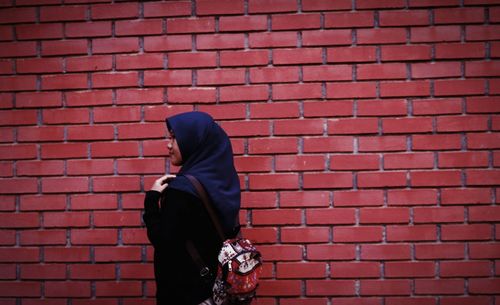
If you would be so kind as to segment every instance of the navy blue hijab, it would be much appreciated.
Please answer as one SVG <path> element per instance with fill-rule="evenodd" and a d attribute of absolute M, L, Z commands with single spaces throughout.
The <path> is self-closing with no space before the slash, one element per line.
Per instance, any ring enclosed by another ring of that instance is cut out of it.
<path fill-rule="evenodd" d="M 231 234 L 237 225 L 237 217 L 240 206 L 240 185 L 238 176 L 234 166 L 232 148 L 229 138 L 222 128 L 215 122 L 211 116 L 203 112 L 185 112 L 166 119 L 167 128 L 175 135 L 183 161 L 182 166 L 176 178 L 170 182 L 168 187 L 187 192 L 199 197 L 195 188 L 184 175 L 188 174 L 197 178 L 204 187 L 219 215 L 220 221 L 227 234 Z"/>

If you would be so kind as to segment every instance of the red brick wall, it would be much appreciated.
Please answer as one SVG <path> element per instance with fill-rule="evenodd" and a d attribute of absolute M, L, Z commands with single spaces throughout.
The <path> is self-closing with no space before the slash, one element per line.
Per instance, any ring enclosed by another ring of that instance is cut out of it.
<path fill-rule="evenodd" d="M 74 304 L 153 304 L 152 248 L 148 245 L 141 219 L 143 193 L 159 175 L 169 170 L 164 139 L 164 116 L 195 109 L 210 112 L 231 135 L 243 189 L 242 221 L 247 223 L 245 234 L 259 244 L 266 262 L 257 304 L 264 305 L 487 305 L 500 304 L 500 210 L 499 206 L 500 126 L 500 1 L 492 0 L 250 0 L 134 2 L 99 0 L 2 0 L 0 7 L 0 292 L 0 305 Z"/>

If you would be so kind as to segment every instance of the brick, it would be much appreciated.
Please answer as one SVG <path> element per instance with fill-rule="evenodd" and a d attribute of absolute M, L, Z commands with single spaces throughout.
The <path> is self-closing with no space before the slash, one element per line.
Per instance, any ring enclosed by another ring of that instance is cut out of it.
<path fill-rule="evenodd" d="M 191 71 L 185 70 L 169 70 L 165 71 L 161 70 L 153 70 L 144 72 L 144 86 L 163 86 L 167 85 L 171 86 L 180 85 L 191 85 L 192 76 Z M 163 91 L 156 89 L 146 91 L 143 89 L 136 90 L 118 91 L 116 100 L 126 104 L 138 104 L 141 99 L 140 97 L 145 93 L 148 93 L 148 99 L 158 103 L 163 100 Z M 133 92 L 137 93 L 132 96 L 128 96 Z"/>
<path fill-rule="evenodd" d="M 291 225 L 295 224 L 296 225 L 301 223 L 301 211 L 297 209 L 277 209 L 275 210 L 254 210 L 253 213 L 252 225 L 259 225 Z"/>
<path fill-rule="evenodd" d="M 381 47 L 381 61 L 408 61 L 427 60 L 431 60 L 431 47 L 427 45 L 395 45 L 393 46 L 389 45 L 385 45 Z M 435 47 L 439 49 L 440 44 Z"/>
<path fill-rule="evenodd" d="M 242 0 L 237 1 L 225 0 L 216 3 L 206 0 L 198 0 L 196 3 L 196 15 L 215 15 L 238 14 L 244 14 L 244 4 Z"/>
<path fill-rule="evenodd" d="M 118 174 L 160 174 L 164 172 L 165 164 L 165 159 L 153 158 L 146 159 L 123 159 L 117 160 L 117 168 Z"/>
<path fill-rule="evenodd" d="M 331 136 L 329 137 L 309 137 L 305 138 L 303 144 L 304 148 L 304 152 L 308 153 L 319 152 L 353 152 L 354 138 L 350 136 Z"/>
<path fill-rule="evenodd" d="M 191 3 L 188 1 L 170 1 L 168 2 L 149 2 L 143 4 L 144 10 L 144 17 L 148 18 L 149 17 L 162 17 L 185 16 L 191 16 Z"/>
<path fill-rule="evenodd" d="M 377 119 L 373 118 L 347 118 L 343 119 L 333 119 L 328 121 L 328 134 L 363 134 L 378 133 L 378 126 Z"/>
<path fill-rule="evenodd" d="M 164 123 L 141 123 L 139 124 L 123 124 L 118 126 L 118 139 L 122 140 L 146 138 L 150 139 L 157 138 L 165 138 L 165 128 Z"/>
<path fill-rule="evenodd" d="M 410 220 L 410 212 L 408 208 L 365 208 L 360 211 L 359 220 L 361 224 L 409 224 Z"/>
<path fill-rule="evenodd" d="M 350 100 L 333 100 L 331 101 L 321 102 L 312 101 L 303 103 L 303 107 L 304 117 L 325 117 L 348 116 L 352 116 L 354 103 Z"/>
<path fill-rule="evenodd" d="M 333 262 L 329 264 L 332 271 L 332 278 L 379 278 L 380 276 L 380 265 L 375 262 Z"/>
<path fill-rule="evenodd" d="M 251 85 L 247 86 L 228 86 L 220 88 L 220 102 L 230 102 L 241 101 L 241 96 L 245 96 L 245 100 L 257 101 L 260 100 L 268 100 L 269 95 L 268 86 L 264 85 Z M 299 89 L 303 87 L 298 87 Z"/>
<path fill-rule="evenodd" d="M 356 11 L 358 12 L 339 12 L 325 13 L 325 28 L 349 28 L 368 27 L 372 27 L 374 24 L 374 13 L 369 11 L 363 12 Z"/>
<path fill-rule="evenodd" d="M 451 114 L 458 114 L 462 113 L 462 101 L 458 98 L 446 98 L 442 99 L 417 99 L 412 102 L 414 115 L 428 115 Z"/>
<path fill-rule="evenodd" d="M 467 148 L 472 149 L 498 148 L 500 135 L 496 133 L 481 134 L 477 134 L 471 133 L 467 135 Z"/>
<path fill-rule="evenodd" d="M 3 262 L 11 264 L 17 262 L 32 262 L 39 263 L 39 252 L 40 252 L 38 247 L 30 247 L 14 248 L 10 248 L 2 247 L 0 250 L 0 262 Z"/>
<path fill-rule="evenodd" d="M 306 295 L 311 296 L 355 296 L 355 281 L 353 280 L 308 280 L 306 287 Z"/>
<path fill-rule="evenodd" d="M 163 54 L 134 54 L 132 55 L 125 55 L 116 57 L 116 69 L 119 70 L 141 69 L 156 68 L 163 68 L 164 64 L 164 58 Z M 110 78 L 115 75 L 121 75 L 119 74 L 94 74 L 94 76 L 99 76 L 103 78 Z M 95 82 L 97 78 L 93 78 L 94 82 L 94 86 L 96 86 Z M 123 75 L 132 75 L 134 74 L 120 74 Z M 135 84 L 138 82 L 135 80 Z"/>
<path fill-rule="evenodd" d="M 17 39 L 22 40 L 48 39 L 61 39 L 63 36 L 63 27 L 61 23 L 47 23 L 45 24 L 38 24 L 34 25 L 30 24 L 16 26 L 16 35 Z"/>
<path fill-rule="evenodd" d="M 168 155 L 168 152 L 165 140 L 159 140 L 155 141 L 148 140 L 148 141 L 143 143 L 143 155 L 148 157 L 153 156 L 159 156 L 163 157 Z M 133 152 L 134 155 L 132 155 L 132 151 L 128 152 L 129 156 L 137 156 L 138 154 L 138 145 L 137 145 L 137 149 L 134 145 Z M 138 144 L 139 143 L 135 143 L 133 144 Z"/>
<path fill-rule="evenodd" d="M 137 227 L 141 226 L 141 220 L 142 214 L 137 211 L 132 211 L 112 212 L 101 211 L 93 213 L 93 222 L 96 227 L 116 227 L 133 226 Z"/>
<path fill-rule="evenodd" d="M 296 171 L 325 170 L 325 160 L 323 156 L 312 156 L 304 155 L 302 156 L 277 156 L 275 160 L 275 164 L 276 170 L 281 171 Z"/>
<path fill-rule="evenodd" d="M 139 177 L 117 176 L 119 177 L 95 177 L 93 180 L 93 188 L 94 192 L 126 192 L 139 191 L 140 189 Z"/>
<path fill-rule="evenodd" d="M 112 26 L 111 22 L 85 22 L 67 23 L 65 26 L 65 36 L 69 38 L 82 37 L 80 38 L 93 37 L 104 37 L 111 36 L 112 32 Z"/>
<path fill-rule="evenodd" d="M 351 10 L 352 6 L 351 2 L 347 0 L 343 0 L 332 2 L 326 2 L 319 0 L 304 0 L 302 3 L 302 9 L 305 11 L 312 11 L 345 10 Z"/>
<path fill-rule="evenodd" d="M 278 103 L 252 104 L 250 106 L 250 117 L 254 119 L 275 118 L 299 118 L 299 104 L 292 102 L 280 102 Z"/>
<path fill-rule="evenodd" d="M 326 264 L 322 263 L 311 263 L 289 262 L 283 263 L 277 263 L 277 278 L 324 278 L 326 275 Z"/>
<path fill-rule="evenodd" d="M 435 54 L 436 59 L 454 59 L 477 58 L 485 58 L 485 48 L 483 43 L 441 43 L 436 45 Z"/>
<path fill-rule="evenodd" d="M 479 259 L 498 258 L 498 251 L 500 248 L 498 244 L 499 243 L 471 243 L 470 248 L 470 257 L 473 259 Z"/>
<path fill-rule="evenodd" d="M 65 55 L 78 55 L 87 54 L 88 50 L 88 44 L 87 40 L 81 39 L 83 40 L 75 40 L 62 40 L 46 41 L 42 41 L 41 52 L 41 56 Z"/>
<path fill-rule="evenodd" d="M 24 297 L 26 298 L 31 297 L 40 297 L 41 285 L 41 282 L 22 281 L 24 282 L 16 281 L 8 282 L 2 284 L 2 290 L 0 293 L 1 298 L 12 297 Z"/>
<path fill-rule="evenodd" d="M 263 15 L 257 15 L 253 16 L 221 16 L 219 19 L 219 32 L 229 32 L 238 31 L 236 32 L 245 31 L 256 31 L 260 30 L 261 31 L 267 30 L 267 17 Z"/>
<path fill-rule="evenodd" d="M 315 227 L 311 228 L 281 228 L 281 240 L 285 243 L 298 243 L 302 244 L 307 243 L 311 243 L 328 242 L 330 234 L 330 229 L 327 227 Z"/>
<path fill-rule="evenodd" d="M 115 3 L 113 4 L 98 4 L 91 6 L 91 18 L 95 20 L 98 19 L 107 19 L 130 18 L 139 17 L 139 4 L 135 3 Z"/>
<path fill-rule="evenodd" d="M 59 175 L 63 175 L 64 171 L 64 165 L 63 161 L 59 160 L 47 160 L 43 161 L 18 161 L 17 163 L 16 172 L 18 176 L 48 176 L 52 175 L 56 176 Z"/>
<path fill-rule="evenodd" d="M 110 125 L 97 125 L 99 126 L 93 125 L 95 126 L 71 126 L 67 127 L 67 139 L 73 141 L 80 141 L 101 140 L 114 140 L 114 127 Z"/>
<path fill-rule="evenodd" d="M 7 180 L 2 179 L 2 184 L 0 187 L 0 193 L 5 194 L 23 194 L 38 193 L 38 188 L 37 183 L 35 178 L 11 178 Z"/>
<path fill-rule="evenodd" d="M 62 74 L 60 75 L 43 75 L 42 78 L 41 88 L 44 90 L 70 89 L 85 89 L 88 87 L 87 80 L 87 75 L 83 74 Z"/>
<path fill-rule="evenodd" d="M 443 205 L 453 205 L 476 204 L 486 204 L 491 203 L 492 199 L 491 198 L 490 190 L 481 188 L 476 189 L 472 188 L 465 189 L 442 189 L 441 200 Z"/>
<path fill-rule="evenodd" d="M 307 225 L 335 225 L 348 224 L 353 225 L 356 223 L 355 214 L 355 210 L 348 208 L 339 209 L 323 208 L 317 209 L 307 209 L 306 214 L 306 221 Z"/>
<path fill-rule="evenodd" d="M 427 81 L 406 81 L 404 82 L 384 82 L 380 83 L 380 94 L 382 97 L 419 96 L 430 96 L 430 83 Z"/>
<path fill-rule="evenodd" d="M 373 242 L 378 242 L 382 241 L 382 227 L 376 226 L 365 226 L 361 227 L 337 227 L 333 228 L 333 241 L 342 243 Z"/>
<path fill-rule="evenodd" d="M 350 45 L 352 42 L 352 31 L 345 29 L 335 29 L 333 30 L 307 31 L 302 31 L 302 42 L 304 46 L 317 46 L 340 45 Z"/>
<path fill-rule="evenodd" d="M 474 222 L 484 222 L 486 221 L 491 222 L 498 221 L 500 215 L 497 207 L 470 207 L 469 210 L 469 221 Z"/>
<path fill-rule="evenodd" d="M 303 177 L 303 185 L 304 189 L 310 189 L 333 188 L 351 188 L 353 184 L 353 178 L 351 173 L 305 173 Z"/>
<path fill-rule="evenodd" d="M 18 73 L 46 73 L 53 72 L 58 73 L 56 72 L 62 73 L 63 69 L 63 62 L 61 58 L 43 58 L 41 59 L 22 59 L 16 61 L 16 69 Z"/>
<path fill-rule="evenodd" d="M 293 191 L 289 192 L 280 192 L 280 207 L 305 207 L 303 206 L 311 207 L 325 207 L 329 206 L 330 200 L 328 192 L 324 191 L 318 191 L 296 192 Z"/>
<path fill-rule="evenodd" d="M 435 42 L 449 42 L 460 41 L 460 26 L 434 26 L 432 27 L 416 27 L 410 29 L 411 43 Z"/>
<path fill-rule="evenodd" d="M 88 212 L 44 212 L 43 223 L 44 227 L 49 228 L 57 228 L 78 227 L 88 227 L 90 224 L 90 216 Z"/>
<path fill-rule="evenodd" d="M 327 48 L 327 61 L 336 63 L 339 62 L 376 62 L 376 48 L 372 46 L 356 46 L 354 47 L 343 47 Z"/>
<path fill-rule="evenodd" d="M 111 194 L 94 194 L 90 195 L 71 195 L 71 210 L 103 210 L 101 209 L 109 210 L 118 209 L 117 199 L 117 195 Z"/>
<path fill-rule="evenodd" d="M 140 121 L 141 114 L 140 112 L 140 108 L 133 106 L 129 107 L 125 106 L 119 107 L 102 107 L 94 108 L 93 114 L 94 122 L 98 123 L 119 122 L 129 122 Z"/>
<path fill-rule="evenodd" d="M 211 33 L 215 31 L 215 19 L 212 17 L 203 17 L 199 18 L 172 18 L 167 19 L 167 33 L 171 34 L 198 33 Z"/>
<path fill-rule="evenodd" d="M 304 81 L 327 81 L 348 80 L 352 80 L 352 67 L 348 65 L 322 66 L 307 66 L 303 67 L 303 77 Z"/>
<path fill-rule="evenodd" d="M 1 23 L 25 23 L 30 22 L 32 23 L 36 21 L 36 11 L 35 7 L 27 7 L 23 8 L 14 8 L 2 9 L 0 12 L 0 17 Z"/>
<path fill-rule="evenodd" d="M 253 174 L 249 175 L 249 186 L 251 190 L 258 190 L 281 189 L 298 189 L 298 174 L 280 173 L 278 174 Z"/>
<path fill-rule="evenodd" d="M 178 88 L 175 87 L 167 89 L 168 98 L 170 103 L 216 103 L 216 92 L 215 88 L 206 88 L 208 87 L 200 88 L 196 88 L 188 87 L 190 88 L 180 87 Z"/>
<path fill-rule="evenodd" d="M 42 193 L 84 193 L 89 191 L 89 181 L 88 177 L 65 177 L 63 178 L 45 178 L 42 182 Z"/>
<path fill-rule="evenodd" d="M 123 243 L 127 245 L 134 244 L 144 244 L 148 242 L 147 233 L 141 228 L 137 229 L 136 228 L 132 229 L 123 229 L 122 231 L 122 235 Z"/>
<path fill-rule="evenodd" d="M 112 57 L 107 55 L 98 55 L 94 56 L 76 57 L 66 58 L 66 69 L 68 72 L 89 71 L 104 71 L 108 70 L 108 71 L 112 69 Z"/>
<path fill-rule="evenodd" d="M 436 225 L 415 225 L 411 226 L 391 226 L 387 227 L 387 242 L 415 241 L 433 241 L 437 239 L 437 229 Z"/>
<path fill-rule="evenodd" d="M 476 240 L 489 240 L 492 238 L 491 233 L 491 229 L 490 225 L 486 224 L 469 224 L 465 225 L 461 224 L 452 224 L 448 225 L 443 225 L 441 229 L 441 239 L 444 241 L 460 241 L 465 240 L 469 241 Z"/>
<path fill-rule="evenodd" d="M 111 264 L 96 264 L 92 265 L 88 264 L 75 264 L 70 266 L 70 278 L 74 280 L 81 280 L 104 279 L 115 279 L 115 267 Z"/>
<path fill-rule="evenodd" d="M 301 30 L 306 29 L 320 29 L 320 14 L 281 14 L 279 15 L 273 15 L 271 21 L 273 31 L 280 30 L 286 30 L 297 29 Z"/>
<path fill-rule="evenodd" d="M 403 0 L 387 0 L 375 2 L 373 2 L 369 0 L 358 0 L 356 4 L 356 8 L 359 9 L 364 9 L 385 8 L 402 8 L 406 5 L 405 4 Z"/>
<path fill-rule="evenodd" d="M 34 56 L 37 54 L 36 43 L 34 42 L 3 42 L 5 43 L 0 43 L 0 45 L 2 48 L 0 52 L 0 57 L 15 57 L 30 56 Z"/>
<path fill-rule="evenodd" d="M 497 72 L 500 68 L 499 62 L 491 61 L 482 61 L 480 62 L 467 62 L 465 66 L 465 73 L 466 77 L 476 77 L 493 76 L 497 76 L 499 72 Z"/>
<path fill-rule="evenodd" d="M 28 195 L 20 197 L 20 211 L 62 211 L 66 209 L 66 195 Z"/>
<path fill-rule="evenodd" d="M 410 173 L 411 185 L 420 187 L 423 186 L 454 186 L 461 185 L 461 175 L 459 171 L 451 170 L 442 170 L 440 171 L 414 171 Z"/>
<path fill-rule="evenodd" d="M 0 213 L 0 217 L 2 221 L 2 228 L 38 228 L 40 224 L 40 219 L 38 213 L 31 212 L 31 213 L 24 212 L 22 213 Z"/>
<path fill-rule="evenodd" d="M 498 294 L 499 289 L 498 288 L 499 282 L 497 278 L 492 279 L 488 278 L 483 278 L 485 279 L 471 279 L 470 282 L 469 290 L 471 293 L 486 294 L 491 294 L 495 295 Z"/>
<path fill-rule="evenodd" d="M 50 297 L 87 297 L 87 298 L 91 296 L 91 287 L 90 282 L 79 282 L 75 281 L 67 282 L 59 282 L 55 281 L 53 282 L 49 282 L 45 283 L 45 296 Z"/>
<path fill-rule="evenodd" d="M 117 241 L 118 234 L 116 229 L 73 229 L 71 232 L 71 243 L 74 245 L 116 245 Z"/>
<path fill-rule="evenodd" d="M 377 92 L 376 84 L 373 82 L 356 82 L 354 83 L 328 83 L 326 89 L 326 93 L 328 98 L 338 99 L 339 98 L 343 99 L 350 98 L 373 98 L 377 95 L 376 90 Z"/>
<path fill-rule="evenodd" d="M 46 230 L 26 231 L 26 230 L 20 233 L 20 243 L 22 246 L 37 245 L 66 245 L 66 230 Z"/>
<path fill-rule="evenodd" d="M 139 51 L 139 43 L 138 38 L 103 38 L 99 39 L 93 39 L 92 49 L 94 54 L 100 54 L 121 53 L 133 53 Z"/>
<path fill-rule="evenodd" d="M 322 50 L 318 48 L 301 48 L 299 49 L 282 49 L 274 50 L 273 55 L 273 64 L 278 65 L 303 64 L 318 63 L 322 63 Z"/>
<path fill-rule="evenodd" d="M 471 25 L 466 27 L 465 31 L 466 41 L 481 41 L 496 40 L 500 37 L 498 33 L 499 31 L 500 26 L 496 25 Z"/>
<path fill-rule="evenodd" d="M 235 157 L 234 159 L 235 167 L 238 172 L 270 172 L 272 167 L 271 164 L 272 159 L 270 157 L 258 156 L 254 156 L 252 157 Z"/>
<path fill-rule="evenodd" d="M 216 120 L 243 119 L 245 118 L 246 114 L 246 109 L 244 104 L 228 104 L 226 105 L 200 105 L 199 110 L 208 113 Z"/>
<path fill-rule="evenodd" d="M 440 267 L 440 273 L 441 277 L 480 277 L 489 276 L 491 272 L 490 263 L 486 261 L 457 262 L 441 262 Z"/>
<path fill-rule="evenodd" d="M 35 125 L 37 121 L 36 114 L 36 110 L 2 110 L 0 113 L 0 117 L 2 122 L 0 125 L 4 126 L 15 125 L 13 126 L 30 125 Z"/>
<path fill-rule="evenodd" d="M 359 138 L 359 148 L 360 152 L 388 151 L 405 151 L 407 147 L 406 140 L 405 136 L 378 136 L 374 137 L 363 137 Z"/>
<path fill-rule="evenodd" d="M 467 170 L 466 173 L 466 184 L 470 186 L 473 185 L 495 185 L 499 183 L 500 181 L 500 174 L 498 171 L 490 170 Z"/>
<path fill-rule="evenodd" d="M 37 157 L 37 153 L 36 146 L 31 144 L 18 144 L 13 146 L 9 145 L 10 146 L 0 146 L 0 160 L 11 160 L 30 159 L 34 159 Z"/>
<path fill-rule="evenodd" d="M 14 141 L 14 129 L 13 127 L 10 127 L 6 128 L 0 128 L 0 142 L 5 143 L 15 142 Z"/>
<path fill-rule="evenodd" d="M 23 92 L 16 94 L 16 108 L 35 108 L 54 107 L 58 107 L 62 106 L 62 94 L 59 92 L 35 92 L 37 93 L 29 92 Z"/>
<path fill-rule="evenodd" d="M 151 89 L 118 89 L 116 92 L 116 103 L 120 105 L 150 104 L 158 104 L 163 103 L 164 88 L 153 88 Z M 151 74 L 145 73 L 144 78 L 144 82 L 148 85 L 154 85 L 152 86 L 160 85 L 160 81 L 164 83 L 171 81 L 174 83 L 183 81 L 186 85 L 191 83 L 191 76 L 188 77 L 186 71 L 164 71 L 168 73 L 157 73 Z"/>
<path fill-rule="evenodd" d="M 489 301 L 489 297 L 485 296 L 468 296 L 464 297 L 460 296 L 461 297 L 446 297 L 442 299 L 442 305 L 465 305 L 469 303 L 471 303 L 479 305 L 487 305 Z"/>
<path fill-rule="evenodd" d="M 36 90 L 36 76 L 30 75 L 23 76 L 22 74 L 17 76 L 12 76 L 0 77 L 0 91 L 32 91 Z"/>
<path fill-rule="evenodd" d="M 406 79 L 406 65 L 398 63 L 388 63 L 384 64 L 376 64 L 358 65 L 356 68 L 356 76 L 357 80 L 395 79 Z"/>
<path fill-rule="evenodd" d="M 378 296 L 389 295 L 409 295 L 411 292 L 411 282 L 408 280 L 384 280 L 361 280 L 361 295 L 374 295 Z"/>
<path fill-rule="evenodd" d="M 375 170 L 379 169 L 379 155 L 372 155 L 364 154 L 362 155 L 334 155 L 330 156 L 330 170 L 347 170 L 349 171 L 354 170 Z"/>
<path fill-rule="evenodd" d="M 161 19 L 148 19 L 144 20 L 136 20 L 116 21 L 115 26 L 115 32 L 117 36 L 125 36 L 148 35 L 154 35 L 163 33 L 163 27 Z"/>
<path fill-rule="evenodd" d="M 276 192 L 271 191 L 267 192 L 241 192 L 242 204 L 242 208 L 250 208 L 254 207 L 256 208 L 260 207 L 275 208 L 277 207 L 277 197 Z"/>
<path fill-rule="evenodd" d="M 0 26 L 0 41 L 9 41 L 14 40 L 14 32 L 12 27 L 10 26 Z"/>
<path fill-rule="evenodd" d="M 447 8 L 445 9 L 436 9 L 434 12 L 434 20 L 436 24 L 449 24 L 458 23 L 456 24 L 465 23 L 484 23 L 484 8 Z"/>
<path fill-rule="evenodd" d="M 438 153 L 438 163 L 440 168 L 445 168 L 468 167 L 488 167 L 488 154 L 485 152 L 447 152 L 445 153 Z"/>
<path fill-rule="evenodd" d="M 80 21 L 86 19 L 86 7 L 82 5 L 65 5 L 64 7 L 50 6 L 44 6 L 40 8 L 40 21 L 43 22 L 66 21 Z"/>
<path fill-rule="evenodd" d="M 168 36 L 164 35 L 162 36 L 152 36 L 144 37 L 144 47 L 145 51 L 151 52 L 166 51 L 186 51 L 191 50 L 192 40 L 190 35 L 170 35 Z"/>
<path fill-rule="evenodd" d="M 297 12 L 297 4 L 295 1 L 287 0 L 274 0 L 270 1 L 258 0 L 250 0 L 248 4 L 248 11 L 250 14 L 255 13 L 261 13 L 284 12 Z"/>
<path fill-rule="evenodd" d="M 381 28 L 379 29 L 361 29 L 357 30 L 357 42 L 362 45 L 367 44 L 378 44 L 401 43 L 406 43 L 406 30 L 402 28 Z"/>
<path fill-rule="evenodd" d="M 379 17 L 380 19 L 380 26 L 384 27 L 395 26 L 420 26 L 429 25 L 429 18 L 428 11 L 424 10 L 417 10 L 405 10 L 383 11 L 381 12 Z"/>
<path fill-rule="evenodd" d="M 387 262 L 385 265 L 385 276 L 389 278 L 409 278 L 407 277 L 416 278 L 424 278 L 429 277 L 431 278 L 435 276 L 435 262 Z"/>
<path fill-rule="evenodd" d="M 256 66 L 267 65 L 269 61 L 268 52 L 263 50 L 252 50 L 250 51 L 224 51 L 220 52 L 220 64 L 222 67 L 243 66 Z"/>
<path fill-rule="evenodd" d="M 272 96 L 273 100 L 289 100 L 293 99 L 314 98 L 320 98 L 322 95 L 322 89 L 321 84 L 317 83 L 312 84 L 277 84 L 273 86 Z"/>
<path fill-rule="evenodd" d="M 434 167 L 434 155 L 431 153 L 406 153 L 400 154 L 400 153 L 394 154 L 384 154 L 384 169 L 402 169 L 421 168 L 425 168 L 430 169 Z"/>
<path fill-rule="evenodd" d="M 138 85 L 139 81 L 139 76 L 137 72 L 101 72 L 92 74 L 92 83 L 94 88 L 107 88 L 128 87 L 134 87 Z"/>
<path fill-rule="evenodd" d="M 421 63 L 411 64 L 412 78 L 418 79 L 423 78 L 435 78 L 456 77 L 460 77 L 462 73 L 461 70 L 461 63 L 457 62 L 440 62 L 436 63 Z"/>
<path fill-rule="evenodd" d="M 284 137 L 282 138 L 278 137 L 276 138 L 250 138 L 248 141 L 248 148 L 249 154 L 268 154 L 291 153 L 298 153 L 298 139 L 291 137 Z"/>
<path fill-rule="evenodd" d="M 411 0 L 410 3 L 410 7 L 432 7 L 451 6 L 458 6 L 460 5 L 459 1 L 455 0 L 442 0 L 438 2 L 430 0 Z"/>
<path fill-rule="evenodd" d="M 199 52 L 197 53 L 170 53 L 168 56 L 168 64 L 169 68 L 180 68 L 197 67 L 201 68 L 202 67 L 216 67 L 216 54 L 212 52 Z"/>
<path fill-rule="evenodd" d="M 15 61 L 7 60 L 1 60 L 0 63 L 0 74 L 7 74 L 11 75 L 14 74 L 14 70 L 13 63 Z"/>
<path fill-rule="evenodd" d="M 392 133 L 414 133 L 431 132 L 433 129 L 432 118 L 388 118 L 386 119 L 382 119 L 382 129 L 385 134 Z"/>
<path fill-rule="evenodd" d="M 289 47 L 296 47 L 297 43 L 297 36 L 296 32 L 264 32 L 260 33 L 249 33 L 249 48 L 266 48 Z"/>
<path fill-rule="evenodd" d="M 406 173 L 400 172 L 363 172 L 358 174 L 358 187 L 362 188 L 381 187 L 403 187 L 407 185 L 406 178 Z"/>
<path fill-rule="evenodd" d="M 378 190 L 356 190 L 354 191 L 335 191 L 333 201 L 335 207 L 350 207 L 373 206 L 382 206 L 384 203 L 384 196 L 382 191 Z"/>
<path fill-rule="evenodd" d="M 196 35 L 196 46 L 198 50 L 207 50 L 236 49 L 244 49 L 245 38 L 243 34 L 209 34 L 207 35 Z"/>
<path fill-rule="evenodd" d="M 456 134 L 452 134 L 448 135 L 416 135 L 412 136 L 413 140 L 412 147 L 415 150 L 453 150 L 460 149 L 461 145 L 461 139 L 460 135 Z"/>
<path fill-rule="evenodd" d="M 76 123 L 88 123 L 90 119 L 89 118 L 89 113 L 87 109 L 77 108 L 67 108 L 63 109 L 43 110 L 42 115 L 44 124 L 55 124 Z"/>
<path fill-rule="evenodd" d="M 428 279 L 415 280 L 415 290 L 416 294 L 462 294 L 464 291 L 464 279 L 432 279 L 434 280 Z"/>
<path fill-rule="evenodd" d="M 114 170 L 113 160 L 68 160 L 66 163 L 66 170 L 68 175 L 94 175 L 113 174 Z"/>
<path fill-rule="evenodd" d="M 44 254 L 45 262 L 90 262 L 90 251 L 88 247 L 81 247 L 73 246 L 71 247 L 48 247 L 44 250 Z"/>
<path fill-rule="evenodd" d="M 310 260 L 351 260 L 355 258 L 355 245 L 345 244 L 337 244 L 333 245 L 327 244 L 313 244 L 307 246 L 307 258 Z"/>
<path fill-rule="evenodd" d="M 470 97 L 466 99 L 466 112 L 469 113 L 489 113 L 498 112 L 500 109 L 500 105 L 498 102 L 499 100 L 495 97 Z"/>

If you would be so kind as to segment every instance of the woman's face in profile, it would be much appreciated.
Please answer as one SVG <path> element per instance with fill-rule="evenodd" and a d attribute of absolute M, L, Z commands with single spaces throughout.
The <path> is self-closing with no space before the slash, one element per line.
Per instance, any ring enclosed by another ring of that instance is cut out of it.
<path fill-rule="evenodd" d="M 178 144 L 176 139 L 174 133 L 169 131 L 169 135 L 167 137 L 167 147 L 169 151 L 170 159 L 170 163 L 171 161 L 172 165 L 179 166 L 182 164 L 182 158 Z"/>

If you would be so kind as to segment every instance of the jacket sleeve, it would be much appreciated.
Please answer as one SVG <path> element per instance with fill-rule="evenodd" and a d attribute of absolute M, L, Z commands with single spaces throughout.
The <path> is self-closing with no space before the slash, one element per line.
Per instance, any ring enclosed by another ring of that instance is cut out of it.
<path fill-rule="evenodd" d="M 168 245 L 183 238 L 186 228 L 185 217 L 186 219 L 186 198 L 183 198 L 181 192 L 173 190 L 167 190 L 164 195 L 166 198 L 166 204 L 161 209 L 159 203 L 161 195 L 158 191 L 150 191 L 146 192 L 144 207 L 145 211 L 143 217 L 145 223 L 147 228 L 147 236 L 153 246 Z"/>

